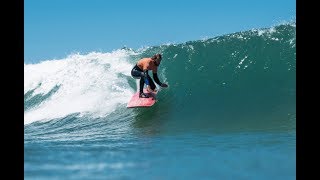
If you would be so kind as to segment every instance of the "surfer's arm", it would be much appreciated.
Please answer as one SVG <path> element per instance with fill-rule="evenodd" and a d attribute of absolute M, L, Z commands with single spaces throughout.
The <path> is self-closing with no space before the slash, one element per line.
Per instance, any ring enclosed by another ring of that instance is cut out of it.
<path fill-rule="evenodd" d="M 163 83 L 161 83 L 156 72 L 153 72 L 153 77 L 155 81 L 158 85 L 162 86 Z"/>
<path fill-rule="evenodd" d="M 168 85 L 164 83 L 160 82 L 160 81 L 156 72 L 153 72 L 153 77 L 156 83 L 162 87 L 168 87 Z"/>

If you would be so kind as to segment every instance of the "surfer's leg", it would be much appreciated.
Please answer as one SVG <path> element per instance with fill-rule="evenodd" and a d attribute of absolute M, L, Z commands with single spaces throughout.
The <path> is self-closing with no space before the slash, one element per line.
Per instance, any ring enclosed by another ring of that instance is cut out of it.
<path fill-rule="evenodd" d="M 139 97 L 142 98 L 148 98 L 149 96 L 147 94 L 143 93 L 143 89 L 144 87 L 145 81 L 143 77 L 141 77 L 140 80 L 140 86 L 139 93 L 140 91 Z"/>
<path fill-rule="evenodd" d="M 134 68 L 133 68 L 131 72 L 132 77 L 136 78 L 137 79 L 138 79 L 143 76 L 143 72 L 139 71 Z"/>
<path fill-rule="evenodd" d="M 140 94 L 143 93 L 144 84 L 145 82 L 144 83 L 144 78 L 140 78 L 140 89 L 139 90 Z"/>
<path fill-rule="evenodd" d="M 134 77 L 136 79 L 140 79 L 139 89 L 140 95 L 139 93 L 139 97 L 146 98 L 148 98 L 148 95 L 144 94 L 143 91 L 144 86 L 145 82 L 144 74 L 143 72 L 136 69 L 136 67 L 134 67 L 131 72 L 132 77 Z"/>
<path fill-rule="evenodd" d="M 156 86 L 150 76 L 149 75 L 147 76 L 151 89 L 154 91 L 155 90 Z"/>

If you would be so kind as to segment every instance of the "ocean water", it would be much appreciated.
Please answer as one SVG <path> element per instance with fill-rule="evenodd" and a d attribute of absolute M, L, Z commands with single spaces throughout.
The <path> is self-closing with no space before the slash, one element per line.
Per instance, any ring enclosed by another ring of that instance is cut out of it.
<path fill-rule="evenodd" d="M 265 28 L 248 30 L 205 39 L 176 44 L 167 44 L 134 50 L 129 48 L 120 49 L 110 52 L 93 52 L 86 54 L 72 54 L 62 59 L 45 60 L 38 63 L 24 64 L 24 179 L 174 179 L 270 179 L 277 180 L 296 179 L 296 23 L 292 22 Z M 159 68 L 159 79 L 168 84 L 168 88 L 159 87 L 158 102 L 150 108 L 127 109 L 126 104 L 137 89 L 137 80 L 130 76 L 131 69 L 139 58 L 151 56 L 156 53 L 162 53 L 163 60 Z"/>

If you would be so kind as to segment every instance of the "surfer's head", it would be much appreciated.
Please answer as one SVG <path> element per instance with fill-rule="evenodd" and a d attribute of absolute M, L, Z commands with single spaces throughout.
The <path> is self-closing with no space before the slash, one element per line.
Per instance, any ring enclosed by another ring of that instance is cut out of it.
<path fill-rule="evenodd" d="M 153 59 L 156 66 L 159 66 L 161 62 L 162 58 L 161 54 L 156 54 L 151 58 Z"/>

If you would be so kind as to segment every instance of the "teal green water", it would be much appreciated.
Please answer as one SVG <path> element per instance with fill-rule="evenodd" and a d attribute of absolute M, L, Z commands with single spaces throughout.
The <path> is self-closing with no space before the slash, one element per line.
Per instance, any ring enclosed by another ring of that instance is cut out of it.
<path fill-rule="evenodd" d="M 163 53 L 164 59 L 161 65 L 165 68 L 164 74 L 170 85 L 169 90 L 164 90 L 159 93 L 159 102 L 152 111 L 156 111 L 158 118 L 167 122 L 164 129 L 175 131 L 183 131 L 187 129 L 198 131 L 207 130 L 211 132 L 238 131 L 295 131 L 296 85 L 296 71 L 295 26 L 289 25 L 282 25 L 270 29 L 241 32 L 218 37 L 209 40 L 187 42 L 183 44 L 155 47 L 145 52 L 141 56 L 147 56 L 159 51 Z M 138 118 L 148 118 L 148 113 L 143 113 Z"/>
<path fill-rule="evenodd" d="M 108 54 L 70 57 L 60 61 L 50 61 L 33 65 L 25 65 L 25 92 L 25 148 L 24 152 L 25 164 L 25 179 L 208 179 L 296 179 L 296 27 L 295 22 L 268 28 L 234 33 L 203 40 L 191 41 L 180 44 L 171 44 L 152 47 L 137 51 L 125 49 Z M 138 59 L 157 53 L 163 53 L 163 59 L 158 72 L 161 80 L 170 86 L 159 90 L 157 103 L 152 108 L 134 109 L 126 109 L 126 103 L 130 95 L 122 100 L 123 96 L 136 91 L 136 80 L 130 76 L 130 70 Z M 101 97 L 102 101 L 96 100 L 92 94 Z M 50 73 L 42 70 L 50 66 Z"/>

